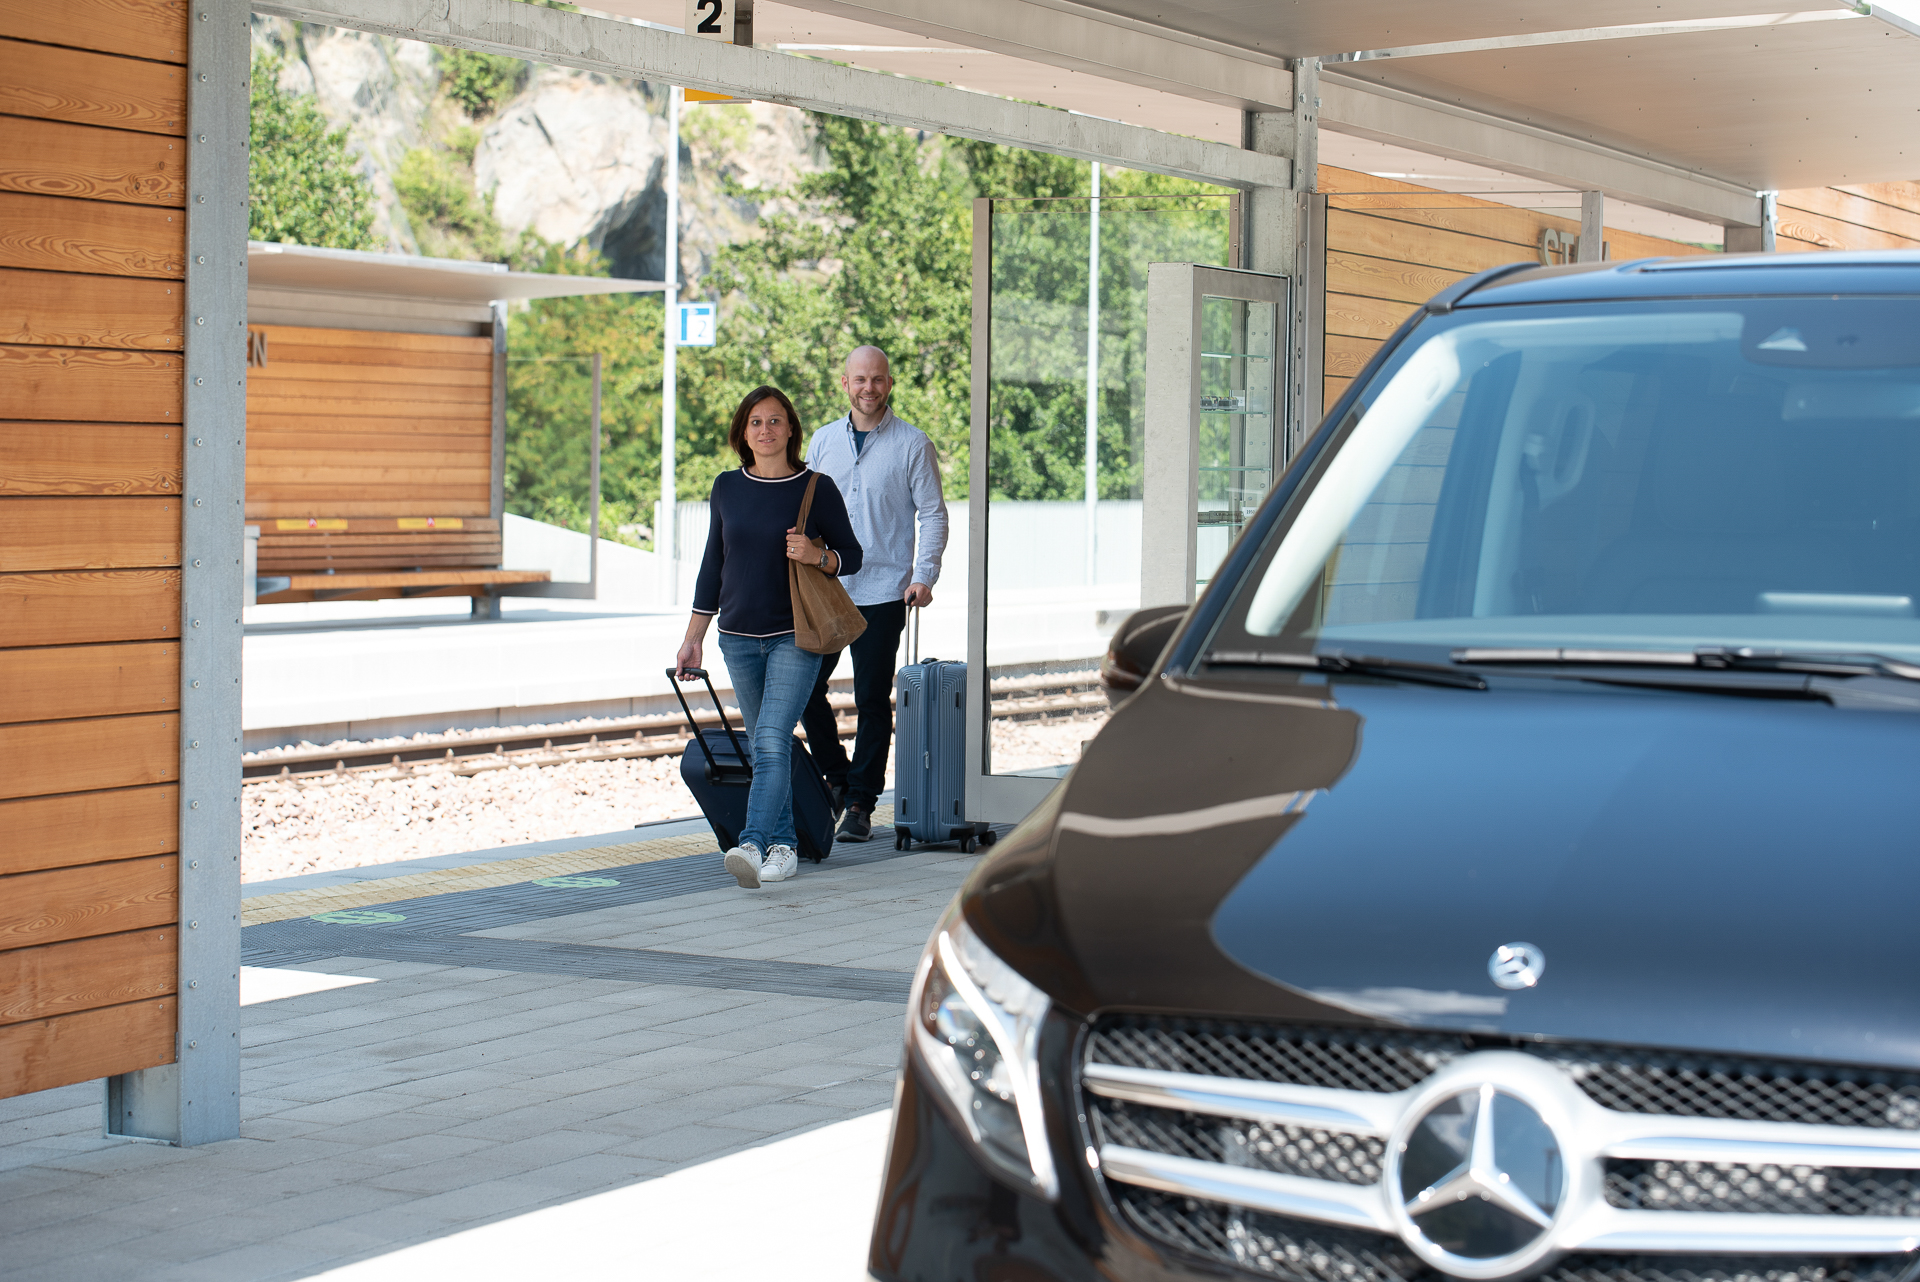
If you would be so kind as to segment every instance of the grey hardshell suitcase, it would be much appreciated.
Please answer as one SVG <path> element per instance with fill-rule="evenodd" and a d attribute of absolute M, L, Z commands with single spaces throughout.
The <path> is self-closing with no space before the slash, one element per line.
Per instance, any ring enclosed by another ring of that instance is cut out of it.
<path fill-rule="evenodd" d="M 919 609 L 910 610 L 907 628 L 908 662 L 896 676 L 895 849 L 907 850 L 914 841 L 934 843 L 958 840 L 963 852 L 994 843 L 995 836 L 988 824 L 968 822 L 963 816 L 967 664 L 961 662 L 919 659 Z"/>

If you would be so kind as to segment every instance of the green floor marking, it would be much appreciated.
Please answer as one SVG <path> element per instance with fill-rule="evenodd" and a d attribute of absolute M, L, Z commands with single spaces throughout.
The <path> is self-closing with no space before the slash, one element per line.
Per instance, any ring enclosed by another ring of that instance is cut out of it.
<path fill-rule="evenodd" d="M 386 924 L 404 921 L 406 918 L 402 914 L 366 909 L 348 909 L 332 911 L 314 915 L 313 920 L 335 924 L 366 925 Z"/>
<path fill-rule="evenodd" d="M 595 888 L 616 886 L 620 884 L 618 880 L 604 877 L 575 875 L 558 876 L 536 879 L 531 884 L 554 888 Z"/>

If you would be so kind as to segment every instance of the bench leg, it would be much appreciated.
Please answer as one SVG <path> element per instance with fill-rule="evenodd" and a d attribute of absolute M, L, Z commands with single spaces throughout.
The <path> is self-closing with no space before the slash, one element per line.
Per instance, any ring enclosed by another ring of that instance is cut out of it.
<path fill-rule="evenodd" d="M 490 591 L 486 591 L 471 597 L 471 618 L 477 620 L 498 620 L 501 616 L 501 603 L 499 598 Z"/>

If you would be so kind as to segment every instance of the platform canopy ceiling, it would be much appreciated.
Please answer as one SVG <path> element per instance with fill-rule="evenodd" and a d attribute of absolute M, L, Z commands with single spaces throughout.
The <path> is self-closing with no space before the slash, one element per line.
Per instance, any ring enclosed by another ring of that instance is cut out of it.
<path fill-rule="evenodd" d="M 895 0 L 756 0 L 756 42 L 789 52 L 960 85 L 1223 140 L 1238 109 L 1271 110 L 1288 85 L 1283 69 L 1295 58 L 1323 59 L 1324 129 L 1369 135 L 1368 112 L 1346 110 L 1342 88 L 1486 118 L 1636 157 L 1751 191 L 1920 178 L 1920 26 L 1901 14 L 1920 12 L 1920 0 L 1898 11 L 1820 0 L 1355 0 Z M 603 4 L 652 21 L 677 24 L 682 0 L 602 0 Z M 1246 73 L 1223 76 L 1220 69 L 1236 62 Z"/>
<path fill-rule="evenodd" d="M 257 242 L 248 243 L 248 285 L 254 287 L 484 305 L 494 301 L 662 291 L 665 284 L 657 281 L 508 271 L 500 264 Z"/>

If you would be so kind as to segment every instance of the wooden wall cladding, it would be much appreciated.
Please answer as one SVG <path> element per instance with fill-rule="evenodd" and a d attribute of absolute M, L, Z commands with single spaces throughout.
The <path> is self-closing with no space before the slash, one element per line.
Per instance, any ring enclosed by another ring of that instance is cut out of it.
<path fill-rule="evenodd" d="M 176 637 L 180 634 L 180 572 L 177 568 L 121 571 L 70 571 L 0 574 L 0 633 L 13 645 L 30 646 L 142 640 Z M 0 515 L 5 512 L 8 501 L 0 501 Z"/>
<path fill-rule="evenodd" d="M 254 326 L 265 339 L 266 364 L 249 368 L 246 514 L 249 519 L 420 516 L 483 518 L 491 516 L 492 436 L 492 356 L 491 339 L 282 326 Z M 463 559 L 441 564 L 494 564 Z M 456 555 L 447 544 L 436 555 Z"/>
<path fill-rule="evenodd" d="M 0 951 L 0 1026 L 170 995 L 177 990 L 177 934 L 173 925 L 160 928 Z"/>
<path fill-rule="evenodd" d="M 1780 191 L 1777 198 L 1777 247 L 1782 251 L 1904 249 L 1920 248 L 1920 183 L 1898 182 L 1892 183 Z"/>
<path fill-rule="evenodd" d="M 92 498 L 26 497 L 0 500 L 0 571 L 173 567 L 180 563 L 180 498 L 138 497 Z"/>
<path fill-rule="evenodd" d="M 173 1061 L 176 1013 L 173 998 L 161 998 L 0 1027 L 0 1098 L 128 1072 Z"/>
<path fill-rule="evenodd" d="M 0 191 L 0 267 L 182 280 L 185 272 L 185 214 L 181 211 Z"/>
<path fill-rule="evenodd" d="M 1430 296 L 1472 273 L 1514 261 L 1539 261 L 1541 234 L 1549 230 L 1578 236 L 1578 221 L 1324 165 L 1319 172 L 1319 188 L 1328 195 L 1324 404 L 1329 408 L 1389 335 Z M 1606 237 L 1612 258 L 1700 254 L 1703 247 L 1608 228 Z"/>
<path fill-rule="evenodd" d="M 33 194 L 172 207 L 185 206 L 185 139 L 125 130 L 15 117 L 6 120 L 7 147 L 0 151 L 0 189 Z"/>
<path fill-rule="evenodd" d="M 0 113 L 170 135 L 184 135 L 186 89 L 185 68 L 163 63 L 0 38 Z"/>
<path fill-rule="evenodd" d="M 186 62 L 187 6 L 184 0 L 64 0 L 54 4 L 43 0 L 0 0 L 0 36 L 180 64 Z"/>
<path fill-rule="evenodd" d="M 180 649 L 185 221 L 187 4 L 182 0 L 0 0 L 0 410 L 0 1097 L 150 1067 L 173 1059 L 179 895 Z"/>
<path fill-rule="evenodd" d="M 0 422 L 0 496 L 109 495 L 178 495 L 182 482 L 182 425 L 172 424 Z"/>
<path fill-rule="evenodd" d="M 171 713 L 0 725 L 0 799 L 175 782 L 179 769 L 178 716 Z M 9 892 L 0 883 L 0 899 Z"/>
<path fill-rule="evenodd" d="M 0 343 L 178 351 L 184 347 L 183 282 L 164 280 L 134 280 L 73 273 L 0 269 L 0 294 L 8 303 L 0 318 Z"/>
<path fill-rule="evenodd" d="M 0 344 L 0 418 L 25 419 L 179 422 L 183 390 L 182 357 L 178 354 L 76 347 L 41 347 Z"/>
<path fill-rule="evenodd" d="M 177 849 L 179 793 L 176 785 L 164 785 L 0 801 L 0 875 L 174 853 Z"/>
<path fill-rule="evenodd" d="M 104 645 L 0 649 L 0 723 L 121 715 L 177 710 L 179 705 L 179 643 L 170 641 Z"/>
<path fill-rule="evenodd" d="M 24 873 L 0 879 L 0 950 L 26 947 L 168 925 L 175 921 L 178 899 L 176 855 Z"/>

